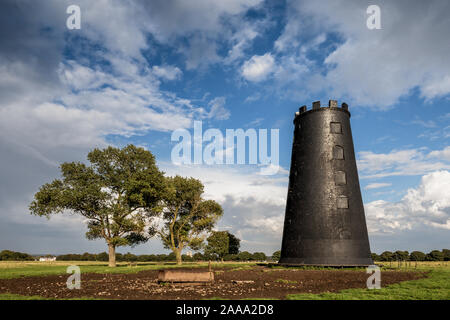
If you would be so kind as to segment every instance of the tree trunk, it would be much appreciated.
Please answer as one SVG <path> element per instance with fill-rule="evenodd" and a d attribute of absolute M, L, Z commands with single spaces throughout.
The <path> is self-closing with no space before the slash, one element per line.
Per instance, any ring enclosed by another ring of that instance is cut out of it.
<path fill-rule="evenodd" d="M 115 246 L 112 244 L 108 244 L 109 250 L 109 267 L 116 267 L 116 259 Z"/>
<path fill-rule="evenodd" d="M 181 249 L 177 248 L 174 250 L 175 252 L 177 265 L 181 265 L 182 263 Z"/>

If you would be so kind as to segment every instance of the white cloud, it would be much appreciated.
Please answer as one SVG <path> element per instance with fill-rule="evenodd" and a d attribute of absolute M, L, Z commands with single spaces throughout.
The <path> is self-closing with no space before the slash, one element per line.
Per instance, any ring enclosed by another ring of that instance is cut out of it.
<path fill-rule="evenodd" d="M 126 136 L 146 133 L 150 130 L 163 131 L 190 126 L 193 117 L 229 118 L 229 111 L 224 107 L 225 99 L 219 98 L 212 101 L 208 112 L 193 104 L 191 100 L 160 89 L 160 80 L 176 80 L 182 76 L 181 70 L 162 61 L 160 65 L 151 66 L 146 58 L 153 59 L 154 49 L 149 42 L 154 41 L 185 55 L 187 68 L 192 68 L 218 59 L 215 42 L 225 40 L 235 45 L 233 59 L 239 59 L 243 51 L 256 35 L 252 24 L 235 18 L 244 14 L 251 7 L 259 4 L 261 0 L 232 0 L 225 3 L 200 0 L 188 1 L 135 1 L 127 4 L 116 1 L 78 1 L 82 11 L 82 29 L 70 33 L 65 27 L 67 1 L 51 0 L 38 4 L 31 1 L 21 3 L 5 0 L 0 11 L 1 42 L 0 54 L 0 148 L 2 155 L 0 216 L 2 226 L 17 222 L 10 216 L 17 214 L 26 221 L 29 216 L 27 208 L 33 194 L 41 184 L 58 175 L 57 164 L 63 161 L 83 161 L 90 148 L 106 146 L 105 136 L 112 134 Z M 188 45 L 183 51 L 180 45 L 180 37 L 186 37 Z M 240 24 L 248 26 L 248 32 L 243 32 Z M 56 238 L 55 228 L 49 228 Z"/>
<path fill-rule="evenodd" d="M 255 55 L 243 64 L 241 73 L 244 78 L 249 81 L 255 82 L 259 82 L 264 80 L 273 72 L 274 68 L 274 64 L 275 62 L 273 56 L 269 53 L 259 56 Z"/>
<path fill-rule="evenodd" d="M 265 20 L 261 21 L 257 20 L 257 21 L 251 23 L 245 20 L 239 23 L 236 23 L 238 26 L 235 33 L 231 35 L 228 40 L 231 46 L 231 47 L 228 51 L 228 53 L 224 60 L 224 64 L 230 64 L 236 61 L 238 61 L 245 56 L 245 51 L 250 49 L 253 40 L 262 34 L 268 24 Z"/>
<path fill-rule="evenodd" d="M 450 146 L 446 146 L 443 150 L 436 150 L 429 153 L 427 157 L 429 158 L 433 158 L 438 159 L 450 161 Z"/>
<path fill-rule="evenodd" d="M 425 149 L 416 149 L 394 150 L 389 153 L 374 153 L 370 151 L 362 151 L 358 153 L 358 158 L 357 162 L 360 173 L 361 179 L 372 178 L 380 178 L 390 176 L 422 175 L 433 171 L 445 169 L 450 169 L 450 162 L 446 157 L 449 147 L 444 148 L 446 149 L 433 151 L 427 153 Z"/>
<path fill-rule="evenodd" d="M 280 175 L 272 176 L 259 176 L 259 168 L 247 166 L 176 166 L 166 163 L 161 163 L 159 167 L 169 175 L 193 176 L 201 180 L 205 186 L 205 197 L 219 202 L 224 209 L 224 215 L 218 225 L 218 229 L 232 225 L 231 232 L 244 241 L 241 250 L 262 251 L 272 252 L 280 248 L 286 200 L 287 176 Z"/>
<path fill-rule="evenodd" d="M 252 196 L 257 202 L 266 202 L 278 205 L 285 204 L 287 178 L 278 175 L 272 177 L 259 175 L 259 168 L 256 166 L 223 165 L 213 166 L 198 166 L 194 165 L 190 166 L 184 165 L 176 166 L 166 163 L 161 163 L 162 169 L 169 175 L 181 174 L 184 176 L 194 176 L 201 180 L 205 185 L 205 193 L 209 198 L 224 201 L 228 195 L 238 200 L 244 200 Z"/>
<path fill-rule="evenodd" d="M 390 183 L 371 183 L 369 184 L 363 189 L 368 190 L 374 189 L 381 188 L 393 185 Z"/>
<path fill-rule="evenodd" d="M 333 96 L 347 97 L 352 104 L 376 106 L 385 108 L 397 102 L 400 97 L 410 94 L 414 88 L 418 88 L 421 95 L 428 100 L 450 94 L 450 62 L 448 58 L 450 51 L 445 39 L 450 28 L 450 20 L 444 18 L 443 13 L 450 11 L 450 3 L 443 1 L 436 2 L 406 1 L 381 1 L 377 3 L 381 9 L 381 30 L 369 30 L 366 26 L 366 9 L 371 3 L 367 1 L 358 1 L 329 0 L 312 2 L 300 1 L 288 1 L 287 23 L 283 32 L 275 43 L 275 50 L 287 56 L 295 49 L 298 56 L 302 55 L 300 48 L 305 38 L 310 38 L 312 34 L 338 34 L 342 41 L 326 56 L 325 63 L 327 68 L 315 87 L 310 88 L 314 92 L 324 90 Z M 301 76 L 291 82 L 291 86 L 296 86 L 305 77 Z M 414 67 L 410 64 L 414 60 Z"/>
<path fill-rule="evenodd" d="M 128 136 L 150 130 L 167 131 L 190 126 L 192 115 L 202 110 L 196 111 L 190 104 L 189 100 L 180 99 L 159 90 L 158 82 L 149 75 L 143 75 L 135 74 L 131 76 L 118 74 L 114 75 L 90 68 L 71 61 L 60 65 L 61 86 L 60 91 L 53 93 L 53 99 L 59 102 L 36 101 L 32 104 L 25 102 L 18 102 L 0 107 L 0 133 L 12 141 L 29 146 L 37 146 L 41 149 L 47 150 L 56 147 L 90 147 L 105 144 L 104 139 L 107 134 L 118 134 Z M 30 96 L 34 95 L 31 90 Z"/>
<path fill-rule="evenodd" d="M 214 40 L 202 35 L 196 35 L 188 40 L 189 44 L 187 47 L 182 47 L 178 50 L 186 55 L 186 70 L 194 70 L 198 68 L 203 69 L 207 67 L 209 64 L 218 63 L 221 59 L 217 53 L 217 46 Z"/>
<path fill-rule="evenodd" d="M 156 0 L 154 1 L 140 1 L 141 5 L 138 9 L 142 9 L 147 13 L 149 29 L 159 41 L 168 41 L 176 37 L 196 33 L 221 34 L 225 29 L 223 24 L 223 19 L 230 16 L 244 14 L 249 8 L 254 7 L 260 4 L 262 0 L 235 0 L 225 1 L 193 0 L 188 2 L 181 0 L 176 0 L 168 2 L 164 0 Z"/>
<path fill-rule="evenodd" d="M 185 56 L 186 69 L 191 70 L 198 68 L 204 68 L 210 64 L 223 61 L 219 56 L 217 43 L 224 40 L 234 47 L 228 54 L 228 58 L 224 62 L 229 63 L 241 57 L 243 51 L 254 38 L 258 23 L 254 24 L 244 21 L 243 16 L 249 8 L 256 7 L 263 1 L 259 0 L 233 0 L 224 2 L 204 0 L 195 0 L 187 2 L 182 0 L 174 0 L 169 2 L 164 0 L 156 0 L 154 1 L 136 1 L 134 7 L 138 14 L 130 15 L 129 19 L 136 19 L 131 24 L 136 24 L 139 30 L 151 33 L 156 41 L 173 47 Z M 179 40 L 185 37 L 185 44 L 181 46 Z"/>
<path fill-rule="evenodd" d="M 434 141 L 432 140 L 436 140 L 444 138 L 450 138 L 450 126 L 446 126 L 446 127 L 439 128 L 435 130 L 427 130 L 422 133 L 417 137 L 421 138 L 425 138 Z"/>
<path fill-rule="evenodd" d="M 407 194 L 398 202 L 390 202 L 379 200 L 367 203 L 365 207 L 369 232 L 375 234 L 394 233 L 401 230 L 411 230 L 425 226 L 450 230 L 450 171 L 435 171 L 422 177 L 420 185 L 416 188 L 408 189 Z"/>
<path fill-rule="evenodd" d="M 422 95 L 428 99 L 431 99 L 435 97 L 438 97 L 447 95 L 450 91 L 450 76 L 448 75 L 441 79 L 437 79 L 433 80 L 427 84 L 423 87 L 422 88 Z"/>
<path fill-rule="evenodd" d="M 152 69 L 153 73 L 157 76 L 166 80 L 175 80 L 180 78 L 182 74 L 182 72 L 178 67 L 170 66 L 166 66 L 168 65 L 164 66 L 153 66 Z"/>
<path fill-rule="evenodd" d="M 230 112 L 225 107 L 226 100 L 225 97 L 218 97 L 216 98 L 215 98 L 209 102 L 210 110 L 208 114 L 207 118 L 213 118 L 219 120 L 225 120 L 229 118 L 230 116 Z"/>
<path fill-rule="evenodd" d="M 430 120 L 426 121 L 417 119 L 410 122 L 413 124 L 415 124 L 420 125 L 426 128 L 432 128 L 436 127 L 436 123 L 434 121 Z"/>
<path fill-rule="evenodd" d="M 245 219 L 244 220 L 243 230 L 239 230 L 240 234 L 245 234 L 245 232 L 251 232 L 253 233 L 258 232 L 262 234 L 266 234 L 279 239 L 282 234 L 283 230 L 284 216 L 283 214 L 278 214 L 273 216 L 267 216 L 259 217 L 251 216 Z M 279 208 L 282 209 L 282 207 Z M 283 211 L 280 212 L 283 213 Z"/>

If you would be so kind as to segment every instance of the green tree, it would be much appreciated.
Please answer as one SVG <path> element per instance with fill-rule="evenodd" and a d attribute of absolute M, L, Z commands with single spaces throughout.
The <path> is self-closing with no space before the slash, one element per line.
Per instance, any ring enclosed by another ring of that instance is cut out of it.
<path fill-rule="evenodd" d="M 252 254 L 251 254 L 247 251 L 242 251 L 244 252 L 240 252 L 237 257 L 237 260 L 242 261 L 250 261 L 252 258 Z"/>
<path fill-rule="evenodd" d="M 277 261 L 279 261 L 281 256 L 281 250 L 279 250 L 275 251 L 272 255 L 272 260 Z"/>
<path fill-rule="evenodd" d="M 91 254 L 87 252 L 86 252 L 82 254 L 81 259 L 83 261 L 94 261 L 96 260 L 96 256 L 93 254 Z"/>
<path fill-rule="evenodd" d="M 4 250 L 0 252 L 0 260 L 7 261 L 31 261 L 35 259 L 30 255 L 26 253 L 17 252 L 8 250 Z"/>
<path fill-rule="evenodd" d="M 237 261 L 238 259 L 238 255 L 236 254 L 228 254 L 224 256 L 224 260 L 227 261 Z"/>
<path fill-rule="evenodd" d="M 444 256 L 444 261 L 450 261 L 450 250 L 448 249 L 443 249 L 442 252 Z"/>
<path fill-rule="evenodd" d="M 211 235 L 207 239 L 207 244 L 204 252 L 205 256 L 211 257 L 213 259 L 219 259 L 223 261 L 224 256 L 229 253 L 229 237 L 227 231 L 213 231 Z"/>
<path fill-rule="evenodd" d="M 404 261 L 408 260 L 409 254 L 409 252 L 408 251 L 403 251 L 398 250 L 393 253 L 394 260 L 400 261 Z"/>
<path fill-rule="evenodd" d="M 120 262 L 124 261 L 123 254 L 119 253 L 117 253 L 116 255 L 116 259 L 119 263 Z"/>
<path fill-rule="evenodd" d="M 252 254 L 252 260 L 259 261 L 265 261 L 267 258 L 266 254 L 262 252 L 256 252 Z"/>
<path fill-rule="evenodd" d="M 231 254 L 231 255 L 239 253 L 240 240 L 234 235 L 227 231 L 213 231 L 211 236 L 207 238 L 208 243 L 206 247 L 204 252 L 205 256 L 207 256 L 212 259 L 220 259 L 223 261 L 225 256 Z"/>
<path fill-rule="evenodd" d="M 444 255 L 441 251 L 437 250 L 434 250 L 432 251 L 426 255 L 426 260 L 429 261 L 443 261 L 444 259 Z"/>
<path fill-rule="evenodd" d="M 380 257 L 379 255 L 375 253 L 371 253 L 371 257 L 374 262 L 376 261 L 380 261 Z"/>
<path fill-rule="evenodd" d="M 196 253 L 194 253 L 193 256 L 194 261 L 200 261 L 204 260 L 204 257 L 202 253 L 198 252 Z"/>
<path fill-rule="evenodd" d="M 99 261 L 108 261 L 108 254 L 105 252 L 103 252 L 96 255 L 96 260 Z"/>
<path fill-rule="evenodd" d="M 154 157 L 150 152 L 132 145 L 129 145 L 122 149 L 110 147 L 102 150 L 96 148 L 86 156 L 91 164 L 90 166 L 78 162 L 64 163 L 60 166 L 63 179 L 44 184 L 35 195 L 30 207 L 31 214 L 49 218 L 51 214 L 63 213 L 68 211 L 81 215 L 87 219 L 88 231 L 85 236 L 89 239 L 104 238 L 109 247 L 109 266 L 116 267 L 116 256 L 115 251 L 117 246 L 132 245 L 146 241 L 151 234 L 147 233 L 146 226 L 146 217 L 158 214 L 157 206 L 165 190 L 164 175 L 157 168 Z"/>
<path fill-rule="evenodd" d="M 426 256 L 425 253 L 418 251 L 413 251 L 412 253 L 411 251 L 410 257 L 409 257 L 411 261 L 425 261 Z"/>
<path fill-rule="evenodd" d="M 138 257 L 135 255 L 129 252 L 127 252 L 123 257 L 125 261 L 130 262 L 134 262 L 138 260 Z"/>
<path fill-rule="evenodd" d="M 380 260 L 383 261 L 393 261 L 394 259 L 394 255 L 393 253 L 389 251 L 387 251 L 383 252 L 380 256 Z"/>
<path fill-rule="evenodd" d="M 159 235 L 165 247 L 172 250 L 176 257 L 177 264 L 182 264 L 182 249 L 189 247 L 194 250 L 200 249 L 206 236 L 223 213 L 221 206 L 216 202 L 212 200 L 204 200 L 202 196 L 204 188 L 202 183 L 198 179 L 177 176 L 166 178 L 168 191 L 164 194 L 162 216 L 164 223 L 163 227 L 156 231 Z"/>
<path fill-rule="evenodd" d="M 239 239 L 234 235 L 229 232 L 227 232 L 229 241 L 229 248 L 228 253 L 231 254 L 237 254 L 239 253 L 240 245 L 240 239 Z"/>

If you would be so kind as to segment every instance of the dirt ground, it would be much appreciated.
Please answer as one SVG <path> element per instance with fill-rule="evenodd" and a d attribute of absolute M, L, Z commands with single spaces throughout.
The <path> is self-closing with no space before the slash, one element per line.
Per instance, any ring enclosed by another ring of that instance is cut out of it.
<path fill-rule="evenodd" d="M 254 267 L 250 269 L 215 269 L 215 280 L 213 284 L 201 285 L 160 284 L 157 280 L 159 271 L 151 270 L 127 274 L 105 274 L 87 273 L 81 275 L 81 289 L 69 290 L 66 285 L 68 275 L 57 275 L 38 277 L 25 277 L 13 279 L 0 279 L 0 293 L 10 293 L 30 296 L 35 295 L 50 298 L 72 298 L 87 297 L 107 299 L 135 299 L 170 300 L 181 299 L 185 300 L 206 299 L 214 297 L 229 299 L 258 298 L 270 298 L 285 299 L 287 294 L 300 293 L 311 293 L 334 292 L 350 288 L 365 288 L 368 275 L 365 271 L 345 270 L 313 270 L 291 269 L 273 269 L 265 267 Z M 426 273 L 416 272 L 382 271 L 381 276 L 381 287 L 402 281 L 419 279 L 425 277 Z"/>

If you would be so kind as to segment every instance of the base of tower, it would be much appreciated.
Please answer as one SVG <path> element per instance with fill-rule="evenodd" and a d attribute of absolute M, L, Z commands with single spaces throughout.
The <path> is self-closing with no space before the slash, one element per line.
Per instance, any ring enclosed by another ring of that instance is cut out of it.
<path fill-rule="evenodd" d="M 334 259 L 312 258 L 307 259 L 289 258 L 281 258 L 277 265 L 284 266 L 307 266 L 330 267 L 367 267 L 374 264 L 371 258 L 367 258 L 340 259 Z"/>
<path fill-rule="evenodd" d="M 374 264 L 344 264 L 346 265 L 340 264 L 341 265 L 333 264 L 291 264 L 281 263 L 278 263 L 273 265 L 284 267 L 321 267 L 340 268 L 366 268 Z"/>

